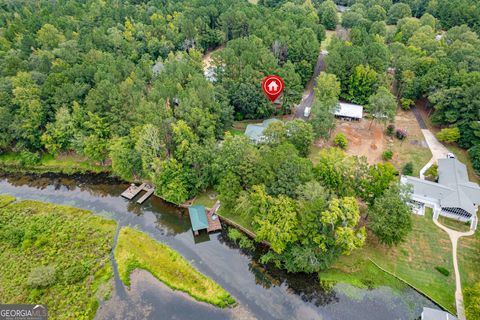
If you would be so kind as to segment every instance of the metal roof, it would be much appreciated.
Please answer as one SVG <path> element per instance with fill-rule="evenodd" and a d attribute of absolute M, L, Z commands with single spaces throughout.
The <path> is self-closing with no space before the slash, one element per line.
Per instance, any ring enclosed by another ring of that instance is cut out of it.
<path fill-rule="evenodd" d="M 421 320 L 457 320 L 457 318 L 450 314 L 446 312 L 441 310 L 424 307 L 421 316 Z"/>
<path fill-rule="evenodd" d="M 360 119 L 363 117 L 363 106 L 359 105 L 352 104 L 340 102 L 339 104 L 339 108 L 337 108 L 334 114 L 337 116 L 353 118 Z"/>
<path fill-rule="evenodd" d="M 438 169 L 439 181 L 436 183 L 409 176 L 405 177 L 407 182 L 413 186 L 413 193 L 419 196 L 437 199 L 442 207 L 460 208 L 475 216 L 479 202 L 480 204 L 480 187 L 476 184 L 469 181 L 466 166 L 456 159 L 450 158 L 438 159 Z"/>
<path fill-rule="evenodd" d="M 262 142 L 264 138 L 263 133 L 263 132 L 271 123 L 276 122 L 280 122 L 280 120 L 273 118 L 264 121 L 260 124 L 251 124 L 247 125 L 245 132 L 245 135 L 249 137 L 252 140 L 257 143 Z"/>
<path fill-rule="evenodd" d="M 193 205 L 188 208 L 188 209 L 191 222 L 193 231 L 203 230 L 208 228 L 208 221 L 205 208 L 203 205 Z"/>

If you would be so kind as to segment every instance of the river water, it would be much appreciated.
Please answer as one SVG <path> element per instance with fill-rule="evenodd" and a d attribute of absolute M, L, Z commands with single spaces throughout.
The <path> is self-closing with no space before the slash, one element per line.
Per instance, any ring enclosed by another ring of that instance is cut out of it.
<path fill-rule="evenodd" d="M 133 272 L 131 287 L 126 289 L 116 275 L 114 289 L 111 299 L 102 303 L 96 315 L 96 319 L 272 319 L 374 320 L 416 319 L 420 316 L 423 306 L 437 308 L 433 303 L 409 287 L 398 292 L 386 287 L 370 290 L 357 288 L 342 283 L 330 288 L 323 288 L 316 277 L 302 274 L 291 275 L 273 268 L 265 267 L 230 243 L 222 233 L 192 237 L 188 215 L 185 210 L 169 204 L 153 196 L 141 206 L 119 197 L 128 185 L 104 176 L 86 177 L 24 176 L 0 176 L 0 193 L 10 194 L 20 199 L 29 199 L 69 205 L 90 210 L 98 215 L 115 220 L 121 226 L 129 225 L 137 228 L 178 251 L 199 270 L 230 292 L 238 303 L 237 307 L 223 310 L 193 300 L 186 294 L 171 290 L 144 271 Z"/>

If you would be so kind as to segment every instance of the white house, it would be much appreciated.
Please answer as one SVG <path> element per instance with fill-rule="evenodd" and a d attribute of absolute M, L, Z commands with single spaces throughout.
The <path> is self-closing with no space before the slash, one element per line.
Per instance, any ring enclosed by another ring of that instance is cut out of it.
<path fill-rule="evenodd" d="M 400 179 L 402 183 L 411 185 L 413 188 L 412 198 L 413 208 L 415 213 L 423 215 L 425 207 L 432 207 L 434 214 L 434 218 L 438 218 L 439 215 L 465 222 L 470 222 L 471 229 L 476 229 L 478 221 L 477 213 L 480 202 L 480 187 L 475 183 L 469 181 L 466 166 L 454 158 L 438 159 L 438 173 L 439 179 L 437 183 L 410 176 L 404 176 Z"/>

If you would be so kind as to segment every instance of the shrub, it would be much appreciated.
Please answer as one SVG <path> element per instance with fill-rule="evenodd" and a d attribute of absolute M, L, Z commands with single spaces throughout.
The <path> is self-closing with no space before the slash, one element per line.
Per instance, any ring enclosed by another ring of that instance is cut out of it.
<path fill-rule="evenodd" d="M 401 106 L 403 110 L 408 110 L 410 109 L 413 104 L 414 106 L 414 101 L 412 99 L 402 98 L 401 99 Z"/>
<path fill-rule="evenodd" d="M 85 266 L 80 264 L 81 265 L 76 265 L 69 268 L 65 270 L 64 275 L 63 274 L 65 283 L 70 284 L 74 284 L 79 282 L 85 278 L 88 274 L 88 270 Z"/>
<path fill-rule="evenodd" d="M 476 172 L 476 173 L 480 175 L 480 144 L 479 144 L 475 146 L 471 148 L 470 148 L 468 152 L 472 160 L 473 167 Z"/>
<path fill-rule="evenodd" d="M 395 131 L 395 126 L 394 124 L 390 124 L 387 126 L 386 133 L 389 136 L 393 136 Z"/>
<path fill-rule="evenodd" d="M 33 153 L 29 151 L 22 151 L 19 155 L 19 161 L 21 165 L 25 166 L 34 165 L 40 162 L 40 157 L 38 153 Z"/>
<path fill-rule="evenodd" d="M 392 159 L 393 155 L 393 151 L 389 150 L 387 150 L 383 152 L 382 157 L 384 161 L 388 161 Z"/>
<path fill-rule="evenodd" d="M 438 176 L 438 166 L 437 164 L 433 164 L 424 172 L 425 177 L 427 177 L 432 178 L 428 180 L 436 180 L 436 179 Z"/>
<path fill-rule="evenodd" d="M 5 226 L 4 228 L 0 229 L 0 241 L 7 243 L 13 246 L 13 247 L 17 247 L 21 242 L 22 244 L 25 234 L 25 233 L 23 229 L 18 228 L 10 226 Z"/>
<path fill-rule="evenodd" d="M 435 269 L 442 274 L 446 276 L 449 276 L 450 274 L 449 270 L 448 270 L 445 268 L 441 266 L 436 266 Z"/>
<path fill-rule="evenodd" d="M 457 142 L 460 137 L 460 132 L 458 128 L 456 127 L 452 127 L 454 128 L 445 128 L 443 129 L 436 135 L 438 139 L 439 140 L 443 142 L 450 143 Z"/>
<path fill-rule="evenodd" d="M 233 241 L 239 245 L 242 249 L 252 250 L 254 249 L 254 245 L 253 241 L 248 238 L 248 237 L 238 230 L 234 228 L 229 228 L 228 231 L 228 235 L 229 239 Z"/>
<path fill-rule="evenodd" d="M 42 267 L 37 267 L 31 270 L 27 280 L 27 285 L 30 287 L 35 288 L 48 287 L 54 284 L 56 280 L 56 274 L 55 267 L 51 266 L 40 266 Z"/>
<path fill-rule="evenodd" d="M 348 141 L 346 137 L 343 133 L 339 133 L 335 136 L 334 140 L 334 144 L 342 149 L 346 149 L 348 145 Z"/>
<path fill-rule="evenodd" d="M 397 129 L 396 132 L 396 136 L 399 140 L 403 140 L 407 137 L 407 133 L 406 130 L 401 129 Z"/>
<path fill-rule="evenodd" d="M 402 174 L 405 175 L 412 175 L 413 173 L 413 163 L 409 162 L 405 164 L 402 168 Z"/>

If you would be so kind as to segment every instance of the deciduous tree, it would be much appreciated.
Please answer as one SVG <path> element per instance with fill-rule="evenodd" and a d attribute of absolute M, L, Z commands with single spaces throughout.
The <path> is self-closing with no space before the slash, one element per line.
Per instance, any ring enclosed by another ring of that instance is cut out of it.
<path fill-rule="evenodd" d="M 408 202 L 410 199 L 410 190 L 403 186 L 397 185 L 393 185 L 385 191 L 383 195 L 376 198 L 373 205 L 369 208 L 368 215 L 369 227 L 382 243 L 389 245 L 389 246 L 396 245 L 403 241 L 411 230 L 412 226 L 411 216 L 412 212 Z"/>

